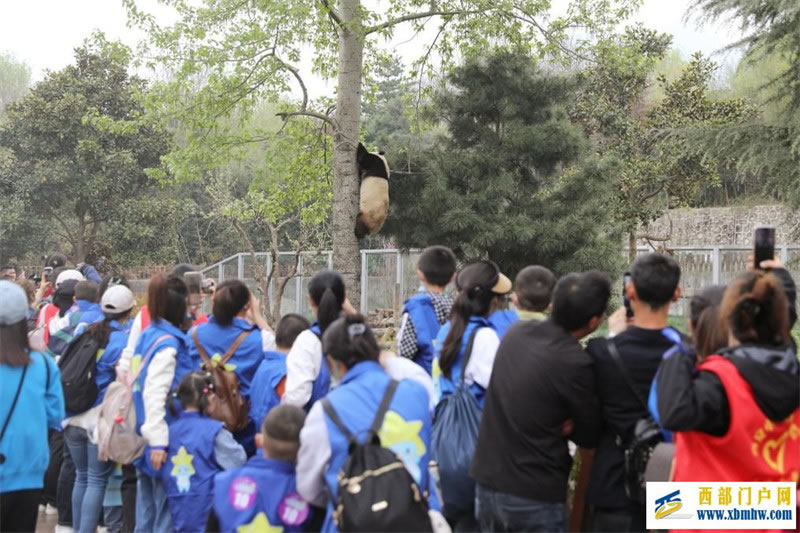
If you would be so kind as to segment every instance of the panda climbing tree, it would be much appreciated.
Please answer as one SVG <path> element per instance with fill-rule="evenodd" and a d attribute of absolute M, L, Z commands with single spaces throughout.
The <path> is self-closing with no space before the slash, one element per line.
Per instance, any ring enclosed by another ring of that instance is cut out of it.
<path fill-rule="evenodd" d="M 387 217 L 389 205 L 389 181 L 390 169 L 383 152 L 371 153 L 360 142 L 356 153 L 360 182 L 360 198 L 359 211 L 355 223 L 355 237 L 360 240 L 367 236 L 379 232 L 383 226 Z"/>

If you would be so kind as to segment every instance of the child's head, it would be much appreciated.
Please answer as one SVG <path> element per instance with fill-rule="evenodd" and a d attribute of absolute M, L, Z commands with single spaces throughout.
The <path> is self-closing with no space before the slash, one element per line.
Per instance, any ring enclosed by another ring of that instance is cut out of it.
<path fill-rule="evenodd" d="M 325 332 L 328 326 L 338 318 L 342 310 L 346 294 L 344 281 L 338 273 L 330 270 L 322 270 L 314 275 L 311 279 L 308 286 L 309 302 L 317 315 L 317 319 L 321 332 Z"/>
<path fill-rule="evenodd" d="M 282 317 L 278 323 L 275 334 L 275 339 L 278 350 L 287 353 L 291 348 L 298 335 L 309 328 L 310 324 L 303 316 L 296 314 L 287 314 Z"/>
<path fill-rule="evenodd" d="M 420 256 L 418 260 L 418 276 L 421 281 L 437 287 L 444 288 L 451 282 L 455 273 L 457 265 L 455 256 L 449 248 L 442 246 L 432 246 L 425 249 Z"/>
<path fill-rule="evenodd" d="M 213 381 L 211 374 L 207 372 L 195 371 L 184 376 L 181 380 L 176 391 L 174 392 L 173 397 L 179 401 L 184 410 L 198 411 L 203 414 L 207 413 L 211 400 L 211 396 L 214 394 Z M 171 409 L 173 414 L 177 414 L 177 410 L 172 405 Z"/>
<path fill-rule="evenodd" d="M 295 463 L 300 444 L 300 432 L 305 422 L 305 412 L 297 406 L 283 404 L 271 409 L 262 424 L 260 437 L 262 449 L 265 457 Z"/>
<path fill-rule="evenodd" d="M 554 275 L 549 269 L 536 265 L 524 267 L 518 274 L 515 279 L 512 300 L 517 309 L 524 311 L 537 312 L 543 312 L 547 310 L 551 302 L 553 290 L 556 283 L 556 279 Z"/>
<path fill-rule="evenodd" d="M 76 301 L 81 300 L 94 303 L 98 302 L 98 284 L 92 281 L 82 280 L 84 281 L 79 281 L 75 287 L 75 292 L 74 297 Z"/>
<path fill-rule="evenodd" d="M 380 354 L 380 347 L 374 335 L 363 316 L 359 314 L 346 315 L 334 321 L 323 336 L 323 352 L 327 355 L 331 370 L 335 377 L 340 378 L 348 370 L 357 364 L 364 361 L 377 361 Z"/>
<path fill-rule="evenodd" d="M 179 328 L 183 326 L 186 317 L 188 290 L 182 278 L 174 276 L 166 277 L 162 274 L 158 273 L 153 275 L 149 283 L 147 303 L 149 312 L 153 321 L 164 320 Z"/>

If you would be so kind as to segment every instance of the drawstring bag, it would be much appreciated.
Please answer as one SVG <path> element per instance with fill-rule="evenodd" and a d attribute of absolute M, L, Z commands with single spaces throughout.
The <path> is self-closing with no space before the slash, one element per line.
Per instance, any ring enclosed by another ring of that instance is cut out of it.
<path fill-rule="evenodd" d="M 438 467 L 444 514 L 449 519 L 456 519 L 466 513 L 470 513 L 474 506 L 475 498 L 475 483 L 469 473 L 476 447 L 482 411 L 469 385 L 463 381 L 470 358 L 475 337 L 480 328 L 476 327 L 472 332 L 463 357 L 461 378 L 453 394 L 443 399 L 437 407 L 433 425 L 432 448 Z"/>

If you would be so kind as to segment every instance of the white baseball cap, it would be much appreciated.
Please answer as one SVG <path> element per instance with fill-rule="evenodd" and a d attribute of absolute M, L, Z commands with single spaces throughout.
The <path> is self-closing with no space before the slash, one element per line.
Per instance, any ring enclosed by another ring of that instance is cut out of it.
<path fill-rule="evenodd" d="M 15 283 L 5 280 L 0 280 L 0 325 L 7 326 L 19 323 L 26 318 L 28 310 L 28 302 L 27 297 L 23 289 Z"/>
<path fill-rule="evenodd" d="M 65 281 L 69 280 L 84 281 L 85 277 L 78 270 L 70 269 L 64 271 L 60 273 L 56 280 L 55 287 L 57 288 Z"/>
<path fill-rule="evenodd" d="M 134 296 L 130 289 L 123 285 L 115 285 L 107 289 L 104 293 L 101 299 L 101 307 L 103 312 L 108 315 L 114 315 L 126 312 L 130 310 L 137 304 Z"/>

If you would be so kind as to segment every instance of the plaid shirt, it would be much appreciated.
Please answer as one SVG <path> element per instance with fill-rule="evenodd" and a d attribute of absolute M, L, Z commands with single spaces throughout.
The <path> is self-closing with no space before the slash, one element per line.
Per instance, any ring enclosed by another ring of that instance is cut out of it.
<path fill-rule="evenodd" d="M 414 325 L 410 318 L 408 313 L 403 313 L 400 329 L 397 337 L 398 355 L 412 360 L 418 355 L 417 336 Z M 440 293 L 428 292 L 428 295 L 431 299 L 439 325 L 443 325 L 449 318 L 453 301 L 450 297 Z"/>

